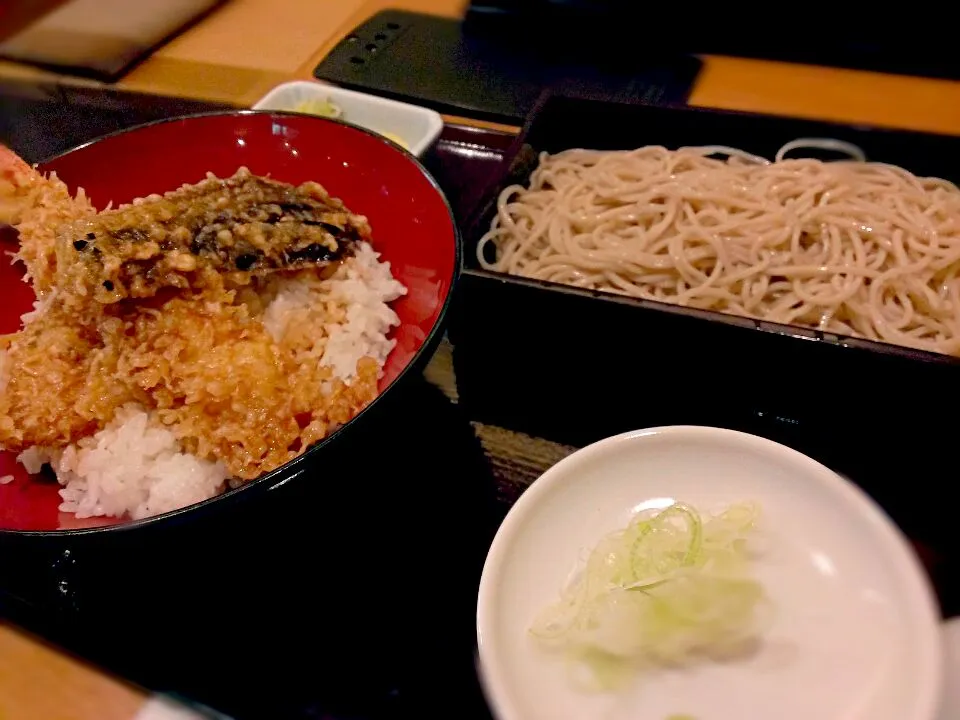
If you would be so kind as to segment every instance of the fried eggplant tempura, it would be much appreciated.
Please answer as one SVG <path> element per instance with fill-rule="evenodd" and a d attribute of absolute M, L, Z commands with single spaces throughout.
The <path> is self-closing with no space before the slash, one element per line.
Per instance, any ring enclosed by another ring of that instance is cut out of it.
<path fill-rule="evenodd" d="M 201 182 L 60 228 L 57 243 L 57 284 L 61 292 L 107 304 L 127 298 L 148 298 L 165 288 L 201 289 L 219 281 L 222 276 L 235 285 L 249 283 L 249 277 L 310 267 L 324 267 L 334 265 L 352 251 L 355 242 L 370 238 L 366 218 L 349 213 L 338 199 L 330 197 L 320 185 L 308 182 L 298 187 L 254 176 L 244 168 L 226 181 L 212 177 Z"/>

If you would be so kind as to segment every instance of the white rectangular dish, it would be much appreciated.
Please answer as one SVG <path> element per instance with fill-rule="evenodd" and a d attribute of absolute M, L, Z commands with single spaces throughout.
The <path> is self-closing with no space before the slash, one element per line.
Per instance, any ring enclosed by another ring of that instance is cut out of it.
<path fill-rule="evenodd" d="M 312 81 L 295 81 L 282 84 L 274 88 L 254 105 L 253 109 L 289 111 L 296 111 L 302 103 L 311 101 L 322 102 L 327 101 L 340 109 L 339 119 L 383 135 L 403 146 L 415 155 L 420 156 L 435 142 L 443 127 L 442 117 L 435 111 L 413 105 Z"/>

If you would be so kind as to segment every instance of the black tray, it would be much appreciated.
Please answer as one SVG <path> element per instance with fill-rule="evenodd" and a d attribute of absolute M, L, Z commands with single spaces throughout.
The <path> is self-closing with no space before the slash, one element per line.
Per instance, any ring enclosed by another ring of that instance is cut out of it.
<path fill-rule="evenodd" d="M 493 526 L 533 479 L 576 448 L 558 441 L 575 435 L 590 440 L 615 418 L 631 426 L 695 421 L 695 415 L 666 405 L 623 407 L 637 397 L 628 380 L 637 364 L 620 349 L 592 360 L 589 346 L 575 351 L 595 367 L 608 367 L 599 377 L 572 372 L 554 389 L 566 401 L 582 404 L 585 391 L 595 391 L 594 414 L 563 414 L 553 425 L 556 435 L 528 405 L 529 393 L 504 399 L 504 370 L 484 363 L 497 357 L 535 382 L 554 362 L 570 368 L 569 356 L 551 354 L 559 341 L 535 322 L 525 326 L 532 340 L 546 339 L 540 353 L 506 315 L 506 332 L 496 333 L 489 327 L 506 308 L 527 319 L 526 308 L 509 308 L 511 283 L 488 284 L 467 289 L 463 296 L 479 319 L 475 328 L 462 328 L 456 349 L 444 341 L 425 371 L 427 383 L 410 383 L 405 407 L 414 408 L 399 425 L 390 413 L 367 426 L 351 446 L 374 464 L 364 475 L 385 481 L 387 493 L 377 493 L 354 472 L 337 473 L 333 459 L 316 483 L 294 484 L 207 522 L 158 537 L 139 537 L 122 546 L 95 542 L 64 555 L 62 545 L 24 549 L 2 542 L 0 568 L 29 561 L 36 571 L 18 584 L 11 572 L 0 572 L 0 616 L 151 690 L 170 693 L 243 719 L 354 720 L 453 718 L 489 720 L 473 668 L 473 616 L 480 563 Z M 64 102 L 18 102 L 6 128 L 0 122 L 0 138 L 32 161 L 121 126 L 183 111 L 180 104 L 124 94 L 111 110 L 83 105 L 84 121 L 47 137 L 23 132 L 32 123 L 57 123 L 62 116 L 79 116 Z M 960 613 L 960 546 L 949 522 L 936 522 L 940 489 L 919 471 L 900 475 L 900 499 L 888 509 L 915 543 L 934 581 L 945 615 Z M 470 217 L 483 189 L 498 181 L 513 143 L 511 135 L 448 125 L 424 162 L 444 188 L 459 219 Z M 350 551 L 368 551 L 412 565 L 401 581 L 379 577 L 398 595 L 394 605 L 384 606 L 359 583 L 343 581 L 367 567 L 351 563 Z M 835 444 L 844 458 L 885 457 L 884 439 L 907 442 L 892 421 L 887 433 L 861 446 L 848 432 L 840 443 L 823 443 L 811 453 L 820 457 Z M 440 543 L 451 550 L 453 559 L 443 589 L 423 580 L 438 577 L 436 564 L 412 562 Z M 370 513 L 350 511 L 373 498 L 381 501 L 376 515 L 386 523 L 388 542 L 371 542 Z M 377 607 L 401 611 L 405 620 L 377 626 L 368 621 Z M 547 315 L 566 312 L 567 294 L 544 293 Z M 915 523 L 906 510 L 919 502 L 929 511 Z M 934 452 L 932 443 L 913 446 L 919 456 Z M 851 477 L 870 487 L 870 470 Z M 585 333 L 571 317 L 564 332 Z M 538 424 L 546 431 L 538 435 L 518 431 Z M 952 466 L 944 463 L 944 485 L 952 480 Z M 659 378 L 642 381 L 655 393 Z M 493 345 L 474 342 L 473 332 Z M 499 409 L 485 398 L 501 398 Z"/>
<path fill-rule="evenodd" d="M 497 488 L 469 420 L 436 385 L 452 389 L 448 344 L 433 369 L 434 385 L 414 376 L 396 390 L 396 404 L 370 416 L 315 475 L 205 516 L 141 532 L 49 538 L 0 533 L 0 617 L 153 692 L 166 693 L 242 720 L 361 720 L 443 717 L 453 707 L 457 718 L 489 720 L 474 670 L 474 611 L 482 560 L 504 507 L 496 505 Z M 31 162 L 119 128 L 214 106 L 139 95 L 39 99 L 0 94 L 0 139 Z M 497 168 L 510 136 L 449 127 L 426 160 L 445 183 L 461 217 L 471 186 L 460 175 L 476 179 Z"/>
<path fill-rule="evenodd" d="M 540 26 L 539 31 L 506 33 L 500 28 L 493 32 L 455 19 L 399 10 L 385 10 L 368 19 L 346 36 L 313 71 L 316 78 L 347 87 L 431 107 L 442 112 L 515 124 L 521 124 L 545 88 L 575 88 L 616 99 L 651 102 L 682 102 L 688 97 L 702 64 L 694 56 L 671 52 L 644 53 L 609 41 L 607 37 L 580 33 L 574 41 L 577 51 L 570 52 L 571 43 L 558 42 L 555 34 Z"/>
<path fill-rule="evenodd" d="M 675 107 L 656 107 L 548 95 L 542 100 L 506 157 L 501 176 L 480 201 L 465 234 L 465 271 L 450 327 L 461 399 L 476 419 L 577 445 L 637 427 L 671 424 L 702 424 L 735 428 L 783 441 L 854 477 L 903 522 L 929 520 L 930 504 L 922 489 L 939 490 L 940 474 L 951 456 L 954 430 L 943 414 L 943 402 L 960 383 L 960 359 L 863 340 L 508 276 L 479 269 L 475 247 L 494 215 L 497 195 L 507 184 L 526 183 L 541 151 L 554 152 L 570 148 L 625 149 L 654 144 L 667 146 L 725 144 L 770 157 L 786 142 L 801 137 L 832 137 L 856 143 L 872 159 L 905 166 L 918 174 L 960 179 L 960 138 L 835 125 L 775 117 Z"/>

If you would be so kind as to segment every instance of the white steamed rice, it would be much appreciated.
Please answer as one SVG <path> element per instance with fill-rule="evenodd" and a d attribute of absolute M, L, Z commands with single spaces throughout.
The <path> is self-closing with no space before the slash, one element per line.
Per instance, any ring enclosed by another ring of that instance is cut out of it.
<path fill-rule="evenodd" d="M 144 408 L 130 403 L 119 410 L 111 423 L 96 434 L 58 451 L 34 447 L 17 456 L 28 472 L 39 473 L 44 463 L 50 463 L 62 485 L 60 510 L 74 513 L 79 517 L 130 515 L 134 520 L 162 513 L 213 497 L 223 490 L 228 477 L 224 466 L 183 452 L 174 434 L 154 420 Z M 304 314 L 336 312 L 335 322 L 326 322 L 327 337 L 316 340 L 313 356 L 346 383 L 354 377 L 357 361 L 364 356 L 374 357 L 382 367 L 395 342 L 386 338 L 391 328 L 399 324 L 399 318 L 388 305 L 407 291 L 391 274 L 389 263 L 379 261 L 379 255 L 366 243 L 360 244 L 354 257 L 345 262 L 331 278 L 321 281 L 286 279 L 264 313 L 263 323 L 277 341 Z M 3 380 L 3 358 L 0 352 L 0 384 Z"/>
<path fill-rule="evenodd" d="M 328 337 L 316 339 L 314 350 L 322 365 L 331 368 L 334 376 L 346 381 L 354 377 L 357 363 L 363 357 L 373 357 L 382 368 L 396 341 L 386 338 L 390 329 L 399 324 L 399 318 L 388 304 L 406 293 L 406 288 L 391 275 L 389 263 L 378 262 L 378 255 L 368 243 L 360 243 L 353 258 L 342 265 L 333 277 L 323 282 L 295 279 L 285 280 L 277 295 L 264 311 L 263 324 L 276 341 L 280 341 L 290 325 L 306 319 L 305 315 L 316 313 L 329 313 L 329 302 L 345 310 L 344 317 L 327 324 Z"/>
<path fill-rule="evenodd" d="M 152 421 L 146 411 L 138 405 L 128 404 L 119 410 L 110 424 L 94 435 L 57 452 L 32 447 L 18 457 L 29 473 L 39 472 L 45 462 L 49 462 L 63 485 L 61 510 L 74 513 L 80 518 L 99 516 L 119 516 L 125 513 L 137 519 L 165 512 L 212 497 L 220 491 L 226 479 L 226 471 L 222 464 L 199 459 L 182 452 L 174 433 Z"/>

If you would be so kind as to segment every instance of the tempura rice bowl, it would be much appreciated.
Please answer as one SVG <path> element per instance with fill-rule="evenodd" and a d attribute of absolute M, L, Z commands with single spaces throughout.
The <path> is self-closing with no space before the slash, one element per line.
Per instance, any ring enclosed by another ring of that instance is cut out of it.
<path fill-rule="evenodd" d="M 95 207 L 114 206 L 201 180 L 207 172 L 226 178 L 243 165 L 253 173 L 288 183 L 319 182 L 353 211 L 369 217 L 373 247 L 362 247 L 319 287 L 293 282 L 283 286 L 263 313 L 262 324 L 275 337 L 302 322 L 309 326 L 312 301 L 325 300 L 338 316 L 314 351 L 339 379 L 351 376 L 359 356 L 372 357 L 383 365 L 373 406 L 419 360 L 429 358 L 459 265 L 459 242 L 449 206 L 431 178 L 413 157 L 365 131 L 328 119 L 246 111 L 190 117 L 147 125 L 87 144 L 43 164 L 39 170 L 56 173 L 73 192 L 82 187 Z M 191 498 L 189 490 L 219 485 L 227 479 L 223 466 L 182 453 L 171 433 L 151 425 L 143 408 L 131 404 L 117 411 L 115 421 L 52 458 L 40 449 L 27 451 L 16 464 L 14 452 L 0 454 L 0 477 L 14 480 L 0 484 L 0 531 L 49 531 L 120 526 L 149 521 L 178 512 L 181 504 L 210 496 L 207 490 Z M 0 314 L 1 331 L 16 332 L 22 315 L 32 311 L 33 293 L 21 280 L 22 267 L 0 264 L 0 279 L 9 293 Z M 350 420 L 294 461 L 225 493 L 234 494 L 283 483 L 317 457 L 318 450 L 354 422 Z M 129 512 L 122 517 L 80 517 L 104 512 L 132 473 L 155 478 L 147 492 L 119 504 Z M 54 482 L 39 482 L 24 475 L 51 460 L 64 487 Z"/>

